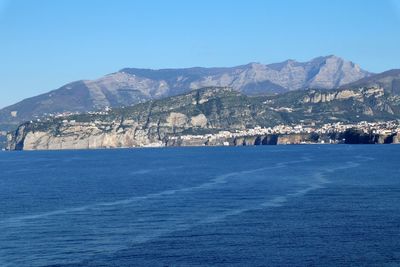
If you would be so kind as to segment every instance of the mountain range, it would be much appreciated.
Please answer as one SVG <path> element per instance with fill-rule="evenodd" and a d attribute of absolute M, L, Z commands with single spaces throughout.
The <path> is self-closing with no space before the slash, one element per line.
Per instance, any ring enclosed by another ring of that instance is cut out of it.
<path fill-rule="evenodd" d="M 44 94 L 29 98 L 0 110 L 0 130 L 13 130 L 19 123 L 48 115 L 69 112 L 84 112 L 103 109 L 107 107 L 114 107 L 129 106 L 149 100 L 156 99 L 182 94 L 192 90 L 210 86 L 228 87 L 247 95 L 274 95 L 296 90 L 302 90 L 310 88 L 319 89 L 332 89 L 342 87 L 348 84 L 357 85 L 357 80 L 367 84 L 375 78 L 374 74 L 362 69 L 356 64 L 336 56 L 318 57 L 307 62 L 299 62 L 292 60 L 267 65 L 256 63 L 227 68 L 208 68 L 164 69 L 156 70 L 148 69 L 126 68 L 95 80 L 86 80 L 76 81 Z M 398 89 L 393 90 L 392 86 L 390 90 L 398 93 Z"/>

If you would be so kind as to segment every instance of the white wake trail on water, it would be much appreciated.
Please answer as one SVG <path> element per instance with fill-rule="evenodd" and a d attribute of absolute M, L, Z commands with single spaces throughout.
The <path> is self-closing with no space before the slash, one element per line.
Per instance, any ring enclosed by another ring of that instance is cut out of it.
<path fill-rule="evenodd" d="M 148 194 L 143 196 L 138 196 L 116 201 L 95 203 L 78 207 L 63 209 L 31 215 L 8 218 L 0 221 L 0 224 L 13 224 L 14 227 L 18 223 L 22 224 L 26 221 L 45 218 L 47 217 L 71 213 L 81 212 L 91 210 L 100 210 L 105 207 L 124 205 L 128 205 L 140 201 L 161 197 L 171 195 L 178 193 L 187 192 L 205 189 L 226 183 L 231 177 L 241 176 L 274 169 L 278 169 L 287 167 L 292 164 L 308 162 L 312 160 L 309 156 L 304 156 L 298 160 L 275 163 L 271 166 L 261 168 L 228 173 L 220 175 L 213 179 L 200 185 L 176 189 L 171 189 L 155 193 Z M 149 168 L 142 170 L 134 171 L 130 174 L 146 174 L 150 172 Z M 171 167 L 175 169 L 182 168 L 182 165 L 178 167 Z M 162 170 L 166 170 L 169 168 L 162 168 Z M 160 170 L 158 169 L 153 169 L 152 171 Z"/>
<path fill-rule="evenodd" d="M 343 164 L 343 166 L 327 168 L 316 172 L 312 175 L 311 180 L 314 181 L 306 187 L 295 192 L 293 192 L 280 196 L 275 197 L 270 200 L 264 202 L 257 206 L 247 208 L 237 209 L 214 216 L 207 218 L 200 223 L 210 223 L 225 220 L 227 217 L 239 215 L 246 212 L 250 211 L 259 210 L 266 208 L 271 208 L 280 207 L 284 205 L 293 198 L 299 197 L 305 195 L 310 192 L 319 189 L 323 188 L 332 181 L 328 180 L 328 175 L 336 172 L 342 170 L 359 167 L 362 162 L 368 161 L 375 160 L 375 158 L 363 156 L 355 156 L 360 161 L 348 161 Z"/>
<path fill-rule="evenodd" d="M 312 182 L 302 189 L 279 196 L 273 198 L 269 200 L 243 208 L 238 208 L 213 215 L 208 214 L 201 211 L 196 211 L 192 214 L 176 218 L 170 221 L 164 221 L 165 225 L 160 224 L 145 220 L 142 222 L 147 224 L 147 228 L 141 233 L 132 237 L 131 244 L 141 244 L 175 232 L 187 230 L 197 226 L 223 221 L 232 216 L 237 216 L 250 211 L 262 210 L 270 208 L 274 208 L 283 206 L 292 199 L 302 196 L 314 190 L 323 188 L 330 183 L 327 176 L 340 170 L 344 170 L 359 167 L 363 161 L 374 159 L 360 156 L 358 161 L 346 161 L 343 165 L 338 167 L 326 168 L 317 171 L 309 178 Z M 284 168 L 296 163 L 302 163 L 311 161 L 311 157 L 304 157 L 300 160 L 277 163 L 274 166 L 238 172 L 230 173 L 219 176 L 208 183 L 203 184 L 195 187 L 186 188 L 178 191 L 181 192 L 208 188 L 219 184 L 223 184 L 228 182 L 230 178 L 237 176 L 244 176 L 268 170 L 275 169 Z M 188 217 L 197 218 L 194 222 L 189 220 Z"/>

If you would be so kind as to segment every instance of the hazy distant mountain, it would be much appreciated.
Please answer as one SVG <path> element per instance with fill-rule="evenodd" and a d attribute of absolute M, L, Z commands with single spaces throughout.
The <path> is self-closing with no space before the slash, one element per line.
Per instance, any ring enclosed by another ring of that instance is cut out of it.
<path fill-rule="evenodd" d="M 349 87 L 353 88 L 362 87 L 381 87 L 385 89 L 386 91 L 391 93 L 394 95 L 400 95 L 400 69 L 394 69 L 382 73 L 366 77 L 362 79 L 352 83 L 346 85 L 343 87 Z"/>
<path fill-rule="evenodd" d="M 317 57 L 309 62 L 299 62 L 292 60 L 266 65 L 255 63 L 229 68 L 209 68 L 163 69 L 159 70 L 126 68 L 93 81 L 78 81 L 65 85 L 54 91 L 24 100 L 16 104 L 0 110 L 0 130 L 30 119 L 48 114 L 64 112 L 81 112 L 99 109 L 108 106 L 114 107 L 131 105 L 151 99 L 156 99 L 179 94 L 203 87 L 212 86 L 230 87 L 248 95 L 273 94 L 308 88 L 325 89 L 331 89 L 371 76 L 369 72 L 362 70 L 358 65 L 335 56 Z"/>

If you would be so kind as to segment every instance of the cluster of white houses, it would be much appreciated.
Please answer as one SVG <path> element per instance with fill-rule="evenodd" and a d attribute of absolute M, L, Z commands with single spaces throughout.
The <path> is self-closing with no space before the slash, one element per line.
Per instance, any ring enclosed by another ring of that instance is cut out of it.
<path fill-rule="evenodd" d="M 342 133 L 349 129 L 356 129 L 362 132 L 383 135 L 387 135 L 400 133 L 400 121 L 369 122 L 363 121 L 355 124 L 348 124 L 340 122 L 324 124 L 320 126 L 299 124 L 293 125 L 279 125 L 272 127 L 257 127 L 249 129 L 237 130 L 233 132 L 229 131 L 220 131 L 214 134 L 198 135 L 186 135 L 178 137 L 173 137 L 173 139 L 179 138 L 183 140 L 203 139 L 206 138 L 213 140 L 214 139 L 226 139 L 249 136 L 279 135 L 311 134 L 314 133 L 321 134 L 338 133 Z"/>

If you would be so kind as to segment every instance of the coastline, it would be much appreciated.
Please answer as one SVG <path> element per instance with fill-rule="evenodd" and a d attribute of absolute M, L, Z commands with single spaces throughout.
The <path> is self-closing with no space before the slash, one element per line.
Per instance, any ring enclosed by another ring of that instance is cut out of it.
<path fill-rule="evenodd" d="M 171 149 L 178 148 L 182 149 L 189 148 L 198 148 L 209 147 L 207 148 L 216 147 L 248 147 L 271 146 L 329 146 L 333 145 L 342 146 L 350 146 L 357 145 L 355 146 L 370 145 L 400 145 L 400 142 L 392 143 L 354 143 L 338 142 L 334 143 L 314 142 L 301 142 L 299 143 L 290 143 L 268 144 L 245 144 L 237 145 L 233 144 L 227 145 L 222 144 L 204 145 L 206 144 L 198 145 L 193 144 L 177 145 L 172 145 L 150 146 L 136 146 L 130 147 L 126 146 L 104 147 L 94 147 L 88 148 L 84 147 L 80 148 L 65 148 L 59 149 L 55 148 L 41 149 L 16 149 L 12 150 L 8 149 L 1 149 L 0 152 L 28 151 L 30 152 L 39 151 L 81 151 L 112 150 L 131 150 L 154 149 Z"/>

